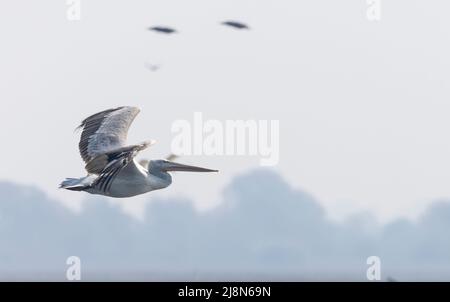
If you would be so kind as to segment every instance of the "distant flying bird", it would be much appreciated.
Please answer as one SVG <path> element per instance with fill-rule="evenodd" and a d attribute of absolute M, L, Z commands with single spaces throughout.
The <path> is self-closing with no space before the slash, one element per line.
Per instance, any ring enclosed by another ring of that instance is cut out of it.
<path fill-rule="evenodd" d="M 165 159 L 165 160 L 169 161 L 173 161 L 179 157 L 180 156 L 173 154 L 168 155 Z M 146 166 L 148 165 L 149 161 L 150 160 L 143 159 L 139 161 L 139 164 L 145 167 Z"/>
<path fill-rule="evenodd" d="M 237 29 L 251 29 L 246 24 L 236 21 L 225 21 L 220 24 L 236 28 Z"/>
<path fill-rule="evenodd" d="M 165 158 L 167 159 L 165 160 L 172 161 L 178 158 L 179 156 L 175 154 L 171 153 L 173 154 L 171 154 Z"/>
<path fill-rule="evenodd" d="M 145 67 L 149 70 L 154 72 L 160 69 L 160 65 L 155 64 L 145 63 Z"/>
<path fill-rule="evenodd" d="M 174 29 L 169 27 L 159 26 L 153 26 L 155 27 L 150 27 L 149 30 L 152 30 L 160 33 L 169 34 L 175 33 L 178 32 Z"/>
<path fill-rule="evenodd" d="M 86 118 L 79 127 L 82 131 L 79 146 L 79 150 L 82 158 L 86 164 L 87 176 L 80 178 L 67 178 L 60 184 L 60 188 L 75 191 L 85 191 L 89 193 L 119 198 L 135 196 L 151 191 L 166 188 L 171 184 L 172 178 L 169 172 L 174 171 L 209 172 L 219 172 L 215 170 L 177 163 L 167 160 L 151 160 L 144 166 L 135 161 L 135 156 L 141 151 L 152 145 L 155 141 L 147 141 L 139 144 L 131 145 L 126 144 L 128 129 L 140 110 L 135 107 L 121 107 L 103 111 Z"/>

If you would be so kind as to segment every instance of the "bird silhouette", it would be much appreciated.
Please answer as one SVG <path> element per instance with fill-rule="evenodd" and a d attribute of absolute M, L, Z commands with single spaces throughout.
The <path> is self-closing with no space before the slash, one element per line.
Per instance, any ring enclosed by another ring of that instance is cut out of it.
<path fill-rule="evenodd" d="M 168 34 L 172 34 L 178 32 L 174 29 L 169 27 L 161 26 L 153 26 L 155 27 L 150 27 L 149 30 L 150 30 L 161 33 Z"/>
<path fill-rule="evenodd" d="M 160 69 L 161 67 L 161 66 L 157 64 L 145 63 L 145 67 L 149 70 L 153 72 L 154 72 Z"/>
<path fill-rule="evenodd" d="M 225 21 L 220 24 L 224 25 L 238 29 L 250 29 L 249 26 L 241 22 L 235 21 Z"/>

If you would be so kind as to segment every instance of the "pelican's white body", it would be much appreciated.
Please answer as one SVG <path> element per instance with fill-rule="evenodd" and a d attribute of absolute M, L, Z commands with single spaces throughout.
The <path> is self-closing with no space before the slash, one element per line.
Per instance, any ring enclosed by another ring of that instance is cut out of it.
<path fill-rule="evenodd" d="M 84 191 L 94 194 L 109 196 L 109 197 L 122 198 L 130 197 L 146 193 L 155 190 L 164 188 L 170 185 L 170 181 L 159 178 L 149 173 L 148 170 L 141 166 L 140 164 L 133 160 L 133 162 L 129 164 L 123 169 L 118 174 L 113 180 L 110 190 L 106 192 L 95 187 L 88 188 Z M 91 183 L 98 177 L 96 175 L 88 176 Z"/>

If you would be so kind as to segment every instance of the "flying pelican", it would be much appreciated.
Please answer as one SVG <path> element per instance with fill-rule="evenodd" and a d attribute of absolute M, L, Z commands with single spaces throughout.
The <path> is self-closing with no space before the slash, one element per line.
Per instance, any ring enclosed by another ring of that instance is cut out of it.
<path fill-rule="evenodd" d="M 236 28 L 237 29 L 250 29 L 249 26 L 241 22 L 235 21 L 225 21 L 220 24 Z"/>
<path fill-rule="evenodd" d="M 60 184 L 60 188 L 75 191 L 84 191 L 88 193 L 120 198 L 129 197 L 168 187 L 172 183 L 172 178 L 169 172 L 174 171 L 209 172 L 219 172 L 215 170 L 177 163 L 167 160 L 150 160 L 144 166 L 135 161 L 135 157 L 139 152 L 154 144 L 154 141 L 147 141 L 139 144 L 131 145 L 126 144 L 128 129 L 140 110 L 135 107 L 121 107 L 103 111 L 84 119 L 78 129 L 82 129 L 81 138 L 79 144 L 79 150 L 82 158 L 86 164 L 87 176 L 80 178 L 67 178 Z"/>
<path fill-rule="evenodd" d="M 178 32 L 174 29 L 169 27 L 161 26 L 153 26 L 155 27 L 150 27 L 149 30 L 152 30 L 160 33 L 169 34 L 175 33 Z"/>

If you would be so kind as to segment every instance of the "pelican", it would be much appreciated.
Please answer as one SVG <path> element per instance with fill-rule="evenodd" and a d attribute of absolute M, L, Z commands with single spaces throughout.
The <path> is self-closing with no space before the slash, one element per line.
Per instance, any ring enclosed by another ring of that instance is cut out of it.
<path fill-rule="evenodd" d="M 173 162 L 169 160 L 154 160 L 137 162 L 134 157 L 141 151 L 152 145 L 155 141 L 147 141 L 133 145 L 127 145 L 126 140 L 129 127 L 140 111 L 137 107 L 124 106 L 99 112 L 83 120 L 78 129 L 82 130 L 79 146 L 80 155 L 86 164 L 87 176 L 79 178 L 67 178 L 60 184 L 60 188 L 75 191 L 84 191 L 89 193 L 118 198 L 130 197 L 165 188 L 171 184 L 172 178 L 169 172 L 174 171 L 209 172 L 217 172 L 219 171 Z M 174 156 L 169 156 L 169 159 L 174 159 Z"/>

